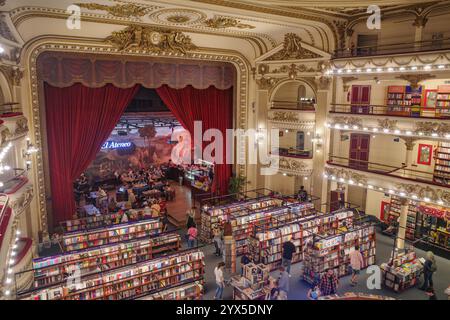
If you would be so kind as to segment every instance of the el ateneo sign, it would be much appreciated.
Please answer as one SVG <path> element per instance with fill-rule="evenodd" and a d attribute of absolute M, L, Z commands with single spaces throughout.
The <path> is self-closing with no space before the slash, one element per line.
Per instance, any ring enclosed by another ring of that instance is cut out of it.
<path fill-rule="evenodd" d="M 107 141 L 102 145 L 101 149 L 105 150 L 106 149 L 125 149 L 132 148 L 133 144 L 132 142 L 126 141 L 122 141 L 118 142 L 114 141 Z"/>

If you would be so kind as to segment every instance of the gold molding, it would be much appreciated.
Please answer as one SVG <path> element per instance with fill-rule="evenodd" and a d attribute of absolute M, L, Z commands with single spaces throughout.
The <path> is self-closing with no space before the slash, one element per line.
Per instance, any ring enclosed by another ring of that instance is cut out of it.
<path fill-rule="evenodd" d="M 168 30 L 163 31 L 149 27 L 144 27 L 136 25 L 132 25 L 121 31 L 115 31 L 104 40 L 115 47 L 120 51 L 125 51 L 131 49 L 135 49 L 153 53 L 164 52 L 185 54 L 189 51 L 195 50 L 196 46 L 191 41 L 190 37 L 180 32 Z"/>
<path fill-rule="evenodd" d="M 283 48 L 279 51 L 265 59 L 265 61 L 271 61 L 290 60 L 309 59 L 320 58 L 321 56 L 309 50 L 302 47 L 302 40 L 297 34 L 293 33 L 286 33 L 284 37 Z"/>
<path fill-rule="evenodd" d="M 131 3 L 111 5 L 111 6 L 94 3 L 75 3 L 78 7 L 83 8 L 90 10 L 98 10 L 105 11 L 110 14 L 117 17 L 122 17 L 126 18 L 133 17 L 142 17 L 149 13 L 153 9 L 145 6 L 139 6 Z"/>
<path fill-rule="evenodd" d="M 234 18 L 226 17 L 222 17 L 216 16 L 216 17 L 208 19 L 207 20 L 203 22 L 203 24 L 210 28 L 219 29 L 231 28 L 233 27 L 241 29 L 253 29 L 256 27 L 255 26 L 248 24 L 241 23 L 240 21 Z"/>
<path fill-rule="evenodd" d="M 149 57 L 178 59 L 178 57 L 166 52 L 149 52 L 143 53 L 137 50 L 127 50 L 122 52 L 115 48 L 107 46 L 99 40 L 93 42 L 89 42 L 85 40 L 63 39 L 56 38 L 50 39 L 44 38 L 42 39 L 36 39 L 35 42 L 27 44 L 27 64 L 30 69 L 29 75 L 31 96 L 31 125 L 34 136 L 35 144 L 39 150 L 36 154 L 37 161 L 34 164 L 37 200 L 39 213 L 39 219 L 44 236 L 48 235 L 47 210 L 47 199 L 45 187 L 45 183 L 43 147 L 43 137 L 45 128 L 41 127 L 40 99 L 41 97 L 39 77 L 37 73 L 37 60 L 39 55 L 44 52 L 50 51 L 74 53 L 82 53 L 114 55 L 123 58 L 125 54 L 127 58 L 138 57 Z M 210 61 L 219 61 L 232 63 L 235 67 L 237 71 L 236 90 L 236 105 L 237 107 L 235 111 L 236 127 L 243 129 L 247 129 L 247 116 L 248 94 L 249 63 L 242 57 L 238 54 L 234 54 L 225 51 L 221 53 L 216 50 L 200 49 L 196 52 L 189 52 L 182 58 L 186 59 Z M 237 156 L 246 155 L 248 151 L 245 141 L 241 145 L 237 146 Z M 237 167 L 237 174 L 246 176 L 247 164 L 239 164 Z"/>

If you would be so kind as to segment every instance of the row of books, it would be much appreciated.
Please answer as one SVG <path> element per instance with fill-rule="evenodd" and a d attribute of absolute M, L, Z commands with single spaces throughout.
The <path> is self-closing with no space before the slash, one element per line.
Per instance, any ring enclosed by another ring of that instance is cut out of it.
<path fill-rule="evenodd" d="M 410 252 L 405 254 L 396 254 L 394 258 L 387 263 L 382 263 L 380 267 L 383 273 L 385 286 L 397 292 L 402 291 L 410 287 L 415 286 L 418 282 L 421 274 L 423 270 L 423 265 L 416 256 L 415 251 Z"/>
<path fill-rule="evenodd" d="M 137 300 L 200 300 L 203 295 L 203 290 L 204 290 L 202 281 L 197 281 L 169 289 L 160 291 L 143 297 Z"/>
<path fill-rule="evenodd" d="M 136 239 L 161 233 L 162 229 L 162 222 L 158 218 L 137 222 L 131 222 L 123 225 L 113 226 L 95 230 L 63 234 L 62 243 L 65 251 L 70 251 L 105 245 L 113 243 L 117 243 L 129 240 Z"/>
<path fill-rule="evenodd" d="M 349 273 L 350 257 L 350 253 L 354 250 L 356 245 L 359 245 L 359 249 L 363 257 L 363 264 L 362 268 L 375 264 L 376 251 L 375 228 L 371 225 L 365 225 L 339 233 L 338 234 L 315 240 L 314 243 L 305 250 L 304 259 L 304 270 L 303 279 L 310 283 L 317 283 L 323 275 L 327 269 L 333 269 L 337 277 L 345 276 Z"/>
<path fill-rule="evenodd" d="M 41 300 L 94 300 L 98 299 L 107 300 L 128 299 L 151 293 L 172 286 L 184 284 L 190 282 L 203 281 L 204 271 L 204 255 L 202 251 L 198 250 L 190 250 L 170 255 L 163 258 L 150 260 L 115 270 L 108 271 L 85 277 L 76 274 L 69 277 L 66 283 L 48 287 L 30 292 L 20 298 L 22 299 Z"/>
<path fill-rule="evenodd" d="M 38 288 L 63 281 L 67 276 L 79 269 L 82 276 L 129 265 L 152 259 L 162 253 L 170 251 L 176 251 L 180 248 L 181 238 L 179 234 L 175 232 L 171 232 L 150 238 L 147 237 L 139 240 L 96 248 L 89 249 L 72 253 L 66 253 L 61 255 L 45 258 L 37 259 L 33 260 L 34 288 Z"/>

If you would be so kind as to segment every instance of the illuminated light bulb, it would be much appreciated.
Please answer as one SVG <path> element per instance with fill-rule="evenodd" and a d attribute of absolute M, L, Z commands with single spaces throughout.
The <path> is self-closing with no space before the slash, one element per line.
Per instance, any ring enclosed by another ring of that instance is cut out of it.
<path fill-rule="evenodd" d="M 357 130 L 358 128 L 357 124 L 356 126 L 355 124 L 353 127 L 354 130 Z"/>
<path fill-rule="evenodd" d="M 7 296 L 9 296 L 11 294 L 10 290 L 6 290 L 5 292 L 4 290 L 4 294 Z"/>
<path fill-rule="evenodd" d="M 359 188 L 360 187 L 363 187 L 363 184 L 362 183 L 358 183 Z"/>
<path fill-rule="evenodd" d="M 347 73 L 351 73 L 351 69 L 347 69 L 346 71 Z"/>
<path fill-rule="evenodd" d="M 5 49 L 4 50 L 3 46 L 0 46 L 0 54 L 3 53 L 4 53 Z"/>
<path fill-rule="evenodd" d="M 385 129 L 387 128 L 383 129 L 384 134 L 385 133 L 389 133 L 389 129 Z"/>
<path fill-rule="evenodd" d="M 425 67 L 424 65 L 424 70 L 430 70 L 431 68 L 431 66 L 430 65 L 426 65 Z"/>
<path fill-rule="evenodd" d="M 438 69 L 443 69 L 446 67 L 444 65 L 440 65 L 439 64 Z"/>
<path fill-rule="evenodd" d="M 359 72 L 357 73 L 361 72 L 361 69 L 357 68 L 359 69 L 356 69 L 356 72 Z"/>
<path fill-rule="evenodd" d="M 380 72 L 384 69 L 380 68 L 377 68 L 376 71 L 378 72 Z"/>
<path fill-rule="evenodd" d="M 413 195 L 411 196 L 413 199 L 417 199 L 418 198 L 417 195 Z"/>
<path fill-rule="evenodd" d="M 426 197 L 425 197 L 422 199 L 426 202 L 430 202 L 431 201 L 430 198 Z"/>
<path fill-rule="evenodd" d="M 328 178 L 328 175 L 324 173 L 324 175 L 323 173 L 324 178 Z"/>
<path fill-rule="evenodd" d="M 354 183 L 354 181 L 350 179 L 348 182 L 349 184 L 353 185 Z"/>
<path fill-rule="evenodd" d="M 413 66 L 412 68 L 411 66 L 411 70 L 417 70 L 417 66 Z"/>
<path fill-rule="evenodd" d="M 12 257 L 16 256 L 16 252 L 14 251 L 12 251 L 11 254 Z"/>
<path fill-rule="evenodd" d="M 373 128 L 373 132 L 378 132 L 378 128 Z"/>
<path fill-rule="evenodd" d="M 340 178 L 339 181 L 341 182 L 345 182 L 345 179 L 344 178 Z"/>
<path fill-rule="evenodd" d="M 378 190 L 383 191 L 383 188 L 381 187 L 379 187 Z"/>
<path fill-rule="evenodd" d="M 400 134 L 400 129 L 399 131 L 398 129 L 393 132 L 396 134 Z"/>
<path fill-rule="evenodd" d="M 11 278 L 7 278 L 5 282 L 7 283 L 5 284 L 9 284 L 12 283 L 12 279 Z"/>
<path fill-rule="evenodd" d="M 340 129 L 341 128 L 339 124 L 335 124 L 335 126 L 333 126 L 337 129 Z"/>
<path fill-rule="evenodd" d="M 399 195 L 403 197 L 406 195 L 404 192 L 400 192 L 400 194 Z"/>
<path fill-rule="evenodd" d="M 12 274 L 13 272 L 13 271 L 10 267 L 7 271 L 8 274 Z"/>
<path fill-rule="evenodd" d="M 423 132 L 419 132 L 418 135 L 421 136 L 423 135 Z"/>
<path fill-rule="evenodd" d="M 406 135 L 411 135 L 413 133 L 410 131 L 406 131 Z"/>
<path fill-rule="evenodd" d="M 363 128 L 364 131 L 368 131 L 368 128 L 366 127 Z"/>
<path fill-rule="evenodd" d="M 399 69 L 400 71 L 404 71 L 405 69 L 405 67 L 400 67 Z"/>
<path fill-rule="evenodd" d="M 304 177 L 304 180 L 308 180 L 308 177 Z"/>
<path fill-rule="evenodd" d="M 309 136 L 311 134 L 308 130 L 307 135 Z"/>
<path fill-rule="evenodd" d="M 285 173 L 283 173 L 283 176 L 287 176 L 287 174 Z"/>
<path fill-rule="evenodd" d="M 331 179 L 334 180 L 337 178 L 335 176 L 331 176 Z"/>
<path fill-rule="evenodd" d="M 432 136 L 433 137 L 437 137 L 439 135 L 436 133 L 432 133 L 431 137 Z"/>
<path fill-rule="evenodd" d="M 285 132 L 286 133 L 288 133 L 290 131 L 286 129 Z"/>
<path fill-rule="evenodd" d="M 338 73 L 342 73 L 342 69 L 338 69 Z"/>
<path fill-rule="evenodd" d="M 372 185 L 368 185 L 367 188 L 369 189 L 373 189 L 373 186 Z"/>
<path fill-rule="evenodd" d="M 390 67 L 388 69 L 389 73 L 390 72 L 394 71 L 394 68 Z"/>
<path fill-rule="evenodd" d="M 348 125 L 344 125 L 344 129 L 349 129 L 349 126 Z"/>
<path fill-rule="evenodd" d="M 19 231 L 18 229 L 16 232 L 17 235 L 20 235 L 21 233 L 20 229 Z"/>
<path fill-rule="evenodd" d="M 445 203 L 441 200 L 440 200 L 436 202 L 440 205 L 443 205 Z"/>
<path fill-rule="evenodd" d="M 450 138 L 450 134 L 446 134 L 445 137 L 446 138 Z"/>
<path fill-rule="evenodd" d="M 394 190 L 389 189 L 391 190 L 387 191 L 391 194 L 394 194 L 395 193 Z"/>
<path fill-rule="evenodd" d="M 4 186 L 3 182 L 0 182 L 0 187 L 3 187 Z"/>
<path fill-rule="evenodd" d="M 372 69 L 371 68 L 367 68 L 366 71 L 368 72 L 372 72 Z"/>

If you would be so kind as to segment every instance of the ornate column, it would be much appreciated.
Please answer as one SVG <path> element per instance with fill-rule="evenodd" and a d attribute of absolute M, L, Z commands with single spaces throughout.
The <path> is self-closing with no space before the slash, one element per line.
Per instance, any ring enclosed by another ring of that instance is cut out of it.
<path fill-rule="evenodd" d="M 320 149 L 315 142 L 314 148 L 312 186 L 312 195 L 321 198 L 320 203 L 327 203 L 327 184 L 324 180 L 323 175 L 325 163 L 327 159 L 328 147 L 329 143 L 328 140 L 328 130 L 325 125 L 332 96 L 331 89 L 332 78 L 330 77 L 321 76 L 316 78 L 317 92 L 317 105 L 315 117 L 316 117 L 316 124 L 315 135 L 323 140 Z M 322 210 L 322 208 L 318 208 L 317 209 Z"/>
<path fill-rule="evenodd" d="M 398 234 L 397 232 L 396 249 L 400 250 L 404 249 L 405 237 L 406 233 L 406 229 L 408 210 L 408 201 L 406 198 L 402 198 L 401 201 L 401 210 L 399 219 Z"/>
<path fill-rule="evenodd" d="M 413 158 L 413 151 L 415 144 L 416 139 L 408 137 L 403 137 L 401 138 L 405 141 L 406 151 L 405 164 L 407 169 L 410 169 L 412 164 Z M 411 173 L 409 172 L 406 173 L 407 176 L 411 176 Z"/>
<path fill-rule="evenodd" d="M 421 8 L 418 8 L 416 17 L 413 23 L 413 26 L 415 26 L 415 39 L 414 37 L 415 45 L 416 49 L 420 49 L 421 45 L 420 43 L 423 39 L 423 31 L 426 24 L 428 20 L 425 15 L 421 14 L 422 10 Z"/>

